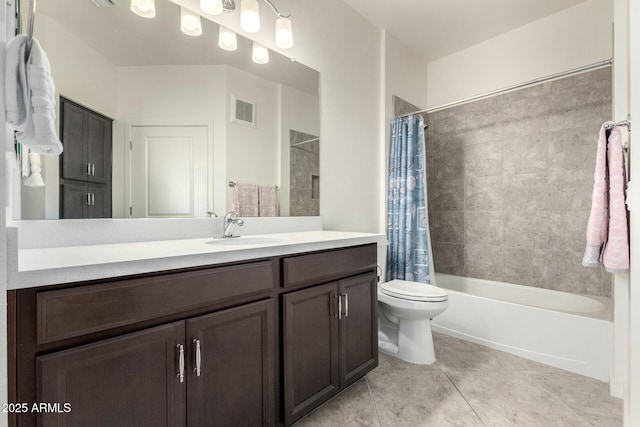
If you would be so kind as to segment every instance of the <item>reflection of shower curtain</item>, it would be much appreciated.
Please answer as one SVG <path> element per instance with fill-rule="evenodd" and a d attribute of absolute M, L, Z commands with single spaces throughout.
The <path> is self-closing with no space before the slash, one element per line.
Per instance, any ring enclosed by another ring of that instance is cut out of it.
<path fill-rule="evenodd" d="M 392 123 L 391 149 L 389 165 L 387 234 L 388 241 L 387 260 L 387 280 L 398 279 L 430 283 L 428 220 L 427 216 L 426 195 L 424 121 L 421 116 L 410 116 L 405 120 L 397 117 Z"/>

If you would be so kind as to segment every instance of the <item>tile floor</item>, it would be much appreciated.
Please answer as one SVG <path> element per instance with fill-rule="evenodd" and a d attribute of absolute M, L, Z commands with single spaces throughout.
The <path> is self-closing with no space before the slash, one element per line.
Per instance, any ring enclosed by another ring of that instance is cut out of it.
<path fill-rule="evenodd" d="M 622 426 L 622 401 L 609 396 L 608 384 L 540 364 L 508 354 L 444 335 L 434 334 L 437 362 L 429 366 L 412 365 L 380 353 L 379 367 L 332 400 L 295 424 L 297 427 L 310 426 L 410 426 L 414 427 L 425 426 L 439 427 L 456 426 L 522 426 L 541 427 L 564 426 L 592 426 L 613 427 Z"/>

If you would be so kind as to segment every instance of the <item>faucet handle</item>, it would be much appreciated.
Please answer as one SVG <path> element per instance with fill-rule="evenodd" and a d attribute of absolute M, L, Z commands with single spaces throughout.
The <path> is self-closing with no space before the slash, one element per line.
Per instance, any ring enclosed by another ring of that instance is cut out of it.
<path fill-rule="evenodd" d="M 234 218 L 238 216 L 238 213 L 234 211 L 228 211 L 224 217 L 225 222 L 229 221 Z"/>
<path fill-rule="evenodd" d="M 209 217 L 214 218 L 214 217 L 216 218 L 219 216 L 213 211 L 208 211 L 207 213 Z"/>

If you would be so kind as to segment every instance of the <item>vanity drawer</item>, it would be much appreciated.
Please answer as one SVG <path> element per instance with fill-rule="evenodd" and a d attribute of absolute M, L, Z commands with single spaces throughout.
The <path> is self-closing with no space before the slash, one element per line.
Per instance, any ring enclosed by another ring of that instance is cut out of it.
<path fill-rule="evenodd" d="M 239 299 L 268 293 L 274 289 L 277 265 L 275 261 L 269 260 L 244 264 L 142 278 L 121 280 L 105 283 L 37 293 L 36 299 L 37 309 L 37 343 L 42 344 L 97 332 L 208 306 L 220 307 Z"/>
<path fill-rule="evenodd" d="M 353 275 L 365 271 L 376 268 L 377 262 L 377 248 L 375 244 L 361 246 L 286 258 L 283 261 L 283 287 L 288 288 L 321 283 Z"/>

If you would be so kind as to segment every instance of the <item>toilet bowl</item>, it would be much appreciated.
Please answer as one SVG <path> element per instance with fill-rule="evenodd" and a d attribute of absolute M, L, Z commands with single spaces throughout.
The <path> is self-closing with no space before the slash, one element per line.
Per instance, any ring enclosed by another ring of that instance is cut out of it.
<path fill-rule="evenodd" d="M 430 364 L 435 362 L 435 354 L 431 329 L 431 319 L 442 313 L 448 306 L 448 294 L 442 289 L 435 286 L 422 283 L 400 280 L 394 280 L 381 284 L 378 289 L 379 337 L 379 350 L 413 364 Z"/>

